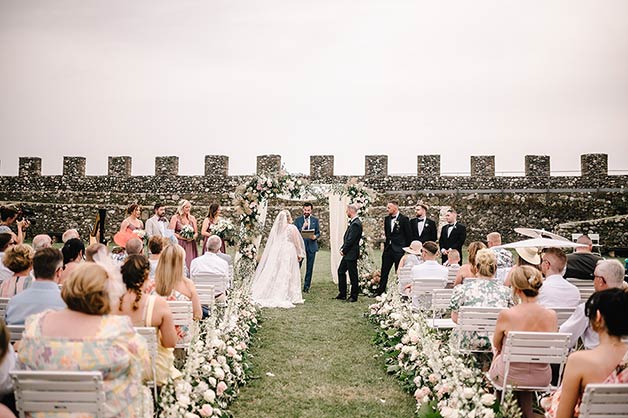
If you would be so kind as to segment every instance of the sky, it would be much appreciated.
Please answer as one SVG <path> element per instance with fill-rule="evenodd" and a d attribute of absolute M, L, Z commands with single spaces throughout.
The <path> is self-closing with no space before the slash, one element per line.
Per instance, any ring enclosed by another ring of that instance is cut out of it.
<path fill-rule="evenodd" d="M 335 174 L 358 175 L 364 173 L 364 155 L 388 154 L 389 173 L 414 174 L 418 154 L 440 154 L 443 173 L 470 172 L 470 155 L 495 155 L 497 173 L 524 172 L 524 155 L 550 155 L 553 174 L 579 172 L 581 153 L 607 153 L 611 173 L 628 173 L 628 0 L 560 0 L 528 1 L 486 0 L 437 2 L 424 0 L 54 0 L 0 0 L 0 175 L 16 175 L 19 156 L 41 156 L 43 174 L 61 174 L 63 155 L 87 157 L 87 175 L 107 174 L 107 155 L 127 155 L 133 157 L 133 175 L 154 174 L 154 156 L 179 155 L 181 175 L 202 175 L 205 154 L 229 155 L 231 174 L 253 174 L 257 155 L 280 154 L 288 172 L 309 173 L 309 155 L 335 155 Z"/>

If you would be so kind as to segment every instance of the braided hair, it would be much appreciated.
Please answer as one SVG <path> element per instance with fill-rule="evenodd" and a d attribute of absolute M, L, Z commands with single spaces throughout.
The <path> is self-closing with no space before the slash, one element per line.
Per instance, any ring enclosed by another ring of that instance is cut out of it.
<path fill-rule="evenodd" d="M 127 289 L 135 293 L 136 297 L 132 305 L 132 310 L 134 311 L 138 310 L 140 301 L 142 297 L 142 288 L 146 280 L 147 280 L 150 269 L 150 264 L 146 257 L 142 255 L 129 255 L 126 259 L 121 269 L 123 281 Z M 124 296 L 123 294 L 120 298 L 120 306 L 122 306 L 122 300 Z"/>

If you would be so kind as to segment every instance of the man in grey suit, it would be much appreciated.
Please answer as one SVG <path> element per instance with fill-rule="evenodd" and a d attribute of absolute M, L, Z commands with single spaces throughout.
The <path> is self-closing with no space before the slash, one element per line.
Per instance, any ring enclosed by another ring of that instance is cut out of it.
<path fill-rule="evenodd" d="M 343 239 L 343 244 L 340 250 L 342 257 L 338 270 L 338 283 L 339 293 L 335 299 L 345 300 L 349 302 L 357 302 L 359 288 L 358 281 L 357 261 L 359 257 L 359 243 L 362 236 L 362 224 L 357 214 L 358 210 L 356 206 L 352 204 L 347 206 L 346 213 L 349 219 L 349 223 Z M 349 298 L 347 300 L 347 271 L 349 274 L 351 289 Z"/>

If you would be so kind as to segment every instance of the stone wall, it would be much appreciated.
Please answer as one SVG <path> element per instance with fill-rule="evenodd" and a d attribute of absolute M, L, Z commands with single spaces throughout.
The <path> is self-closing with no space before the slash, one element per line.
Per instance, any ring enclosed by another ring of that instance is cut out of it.
<path fill-rule="evenodd" d="M 495 156 L 471 156 L 470 163 L 471 176 L 441 176 L 439 155 L 417 155 L 417 176 L 392 176 L 388 174 L 388 157 L 384 155 L 365 156 L 365 175 L 357 178 L 380 195 L 372 208 L 373 223 L 382 223 L 387 201 L 398 200 L 405 215 L 413 216 L 413 206 L 418 199 L 431 205 L 429 216 L 438 219 L 446 207 L 455 206 L 460 215 L 459 220 L 468 226 L 469 241 L 483 239 L 488 231 L 500 231 L 507 241 L 520 238 L 511 230 L 519 225 L 557 231 L 558 224 L 573 223 L 589 229 L 600 227 L 602 245 L 609 247 L 628 247 L 628 236 L 625 232 L 625 223 L 608 221 L 589 225 L 585 222 L 628 214 L 628 176 L 609 176 L 606 154 L 587 154 L 581 156 L 581 176 L 550 176 L 550 157 L 542 155 L 525 156 L 525 176 L 495 176 Z M 201 224 L 210 202 L 219 201 L 226 216 L 231 214 L 229 193 L 251 176 L 230 176 L 228 171 L 229 157 L 209 154 L 205 159 L 204 176 L 179 176 L 179 158 L 175 156 L 155 157 L 155 176 L 132 176 L 132 158 L 127 156 L 113 156 L 108 158 L 108 175 L 85 176 L 85 157 L 64 157 L 63 175 L 41 176 L 41 159 L 36 157 L 20 157 L 18 176 L 0 176 L 0 202 L 25 203 L 37 211 L 37 222 L 28 234 L 59 232 L 75 226 L 86 237 L 99 207 L 108 208 L 107 231 L 111 236 L 125 215 L 125 209 L 132 201 L 143 205 L 142 218 L 149 218 L 154 202 L 161 202 L 168 206 L 168 213 L 173 214 L 178 200 L 185 198 L 193 202 L 193 213 Z M 347 183 L 350 176 L 334 176 L 334 157 L 330 155 L 310 156 L 310 173 L 307 180 L 317 184 Z M 257 174 L 277 173 L 281 168 L 281 155 L 266 155 L 257 157 Z M 280 207 L 288 207 L 296 216 L 299 212 L 300 201 L 272 201 L 270 205 L 267 228 Z M 324 244 L 328 222 L 327 202 L 323 199 L 315 203 L 315 212 L 322 220 Z"/>

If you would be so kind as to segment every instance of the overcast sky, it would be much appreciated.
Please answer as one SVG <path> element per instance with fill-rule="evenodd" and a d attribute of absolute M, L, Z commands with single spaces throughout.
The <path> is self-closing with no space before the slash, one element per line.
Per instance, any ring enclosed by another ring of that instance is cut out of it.
<path fill-rule="evenodd" d="M 390 173 L 416 173 L 416 154 L 440 154 L 443 172 L 469 172 L 469 155 L 495 155 L 497 171 L 524 171 L 524 154 L 550 154 L 553 170 L 580 170 L 580 153 L 608 152 L 610 170 L 628 170 L 628 0 L 546 0 L 542 1 L 470 0 L 238 0 L 0 0 L 0 174 L 17 175 L 18 156 L 42 156 L 44 174 L 61 174 L 63 154 L 86 156 L 88 174 L 106 174 L 108 155 L 132 155 L 134 174 L 153 174 L 156 155 L 179 155 L 181 174 L 202 174 L 204 154 L 228 154 L 231 174 L 253 173 L 257 154 L 281 154 L 288 171 L 309 173 L 309 155 L 334 154 L 337 174 L 362 174 L 365 154 L 388 154 Z"/>

